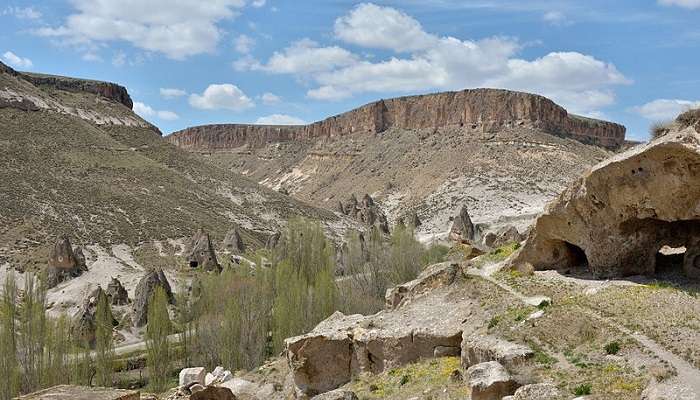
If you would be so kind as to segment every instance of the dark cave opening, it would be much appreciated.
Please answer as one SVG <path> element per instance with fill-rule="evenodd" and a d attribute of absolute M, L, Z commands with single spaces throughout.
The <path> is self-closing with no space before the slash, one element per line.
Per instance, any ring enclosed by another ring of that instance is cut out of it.
<path fill-rule="evenodd" d="M 189 264 L 190 268 L 194 268 L 193 269 L 198 267 L 198 262 L 196 261 L 190 261 Z"/>

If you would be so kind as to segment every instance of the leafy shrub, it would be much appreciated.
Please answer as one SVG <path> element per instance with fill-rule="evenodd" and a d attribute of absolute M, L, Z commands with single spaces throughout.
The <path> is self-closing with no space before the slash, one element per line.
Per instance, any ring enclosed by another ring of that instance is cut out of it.
<path fill-rule="evenodd" d="M 616 340 L 605 345 L 605 349 L 606 353 L 610 355 L 614 355 L 618 353 L 620 350 L 620 344 Z"/>

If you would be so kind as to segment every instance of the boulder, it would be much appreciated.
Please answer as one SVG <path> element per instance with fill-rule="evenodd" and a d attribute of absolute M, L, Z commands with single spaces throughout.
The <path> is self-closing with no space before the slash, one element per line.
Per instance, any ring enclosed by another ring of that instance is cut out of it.
<path fill-rule="evenodd" d="M 458 214 L 454 217 L 452 226 L 450 230 L 449 237 L 451 240 L 463 243 L 474 243 L 477 235 L 477 232 L 468 212 L 466 205 L 463 205 Z"/>
<path fill-rule="evenodd" d="M 230 391 L 232 390 L 222 387 L 212 386 L 208 386 L 202 390 L 192 394 L 190 397 L 190 400 L 236 400 L 236 396 Z"/>
<path fill-rule="evenodd" d="M 209 234 L 200 229 L 191 239 L 190 244 L 188 247 L 187 262 L 191 268 L 200 268 L 206 271 L 215 271 L 219 272 L 223 269 L 218 262 Z"/>
<path fill-rule="evenodd" d="M 226 382 L 233 379 L 233 374 L 229 371 L 218 365 L 212 372 L 207 374 L 205 378 L 205 382 L 207 386 L 214 384 L 218 384 Z M 235 392 L 234 390 L 234 394 L 238 394 Z"/>
<path fill-rule="evenodd" d="M 358 400 L 357 395 L 353 391 L 345 389 L 338 389 L 328 392 L 312 397 L 311 400 Z"/>
<path fill-rule="evenodd" d="M 50 254 L 48 263 L 47 284 L 49 288 L 54 287 L 64 281 L 78 276 L 87 270 L 85 259 L 81 248 L 76 256 L 68 236 L 65 235 L 58 238 Z"/>
<path fill-rule="evenodd" d="M 488 232 L 484 235 L 483 240 L 483 244 L 488 247 L 493 248 L 497 248 L 505 245 L 511 243 L 519 243 L 526 238 L 512 225 L 508 225 L 500 228 L 495 231 Z"/>
<path fill-rule="evenodd" d="M 446 263 L 435 264 L 426 268 L 415 280 L 387 289 L 385 297 L 385 309 L 392 309 L 396 308 L 405 302 L 424 293 L 431 291 L 433 289 L 450 285 L 463 276 L 462 271 L 458 264 L 451 262 L 444 262 Z"/>
<path fill-rule="evenodd" d="M 149 271 L 139 282 L 136 287 L 133 310 L 133 316 L 132 320 L 135 327 L 139 327 L 143 326 L 147 323 L 148 313 L 148 304 L 152 295 L 155 291 L 156 287 L 162 287 L 168 298 L 170 304 L 174 304 L 174 297 L 169 283 L 162 269 Z"/>
<path fill-rule="evenodd" d="M 516 384 L 512 379 L 507 370 L 499 363 L 495 361 L 491 361 L 471 366 L 466 372 L 467 382 L 471 392 L 471 400 L 500 400 L 504 397 L 512 394 L 516 388 Z"/>
<path fill-rule="evenodd" d="M 347 315 L 337 312 L 306 334 L 285 340 L 287 361 L 298 392 L 307 396 L 312 396 L 338 388 L 362 373 L 379 373 L 421 359 L 431 358 L 449 349 L 454 355 L 459 350 L 463 331 L 472 331 L 486 317 L 476 301 L 465 297 L 457 284 L 433 289 L 430 296 L 418 296 L 402 303 L 394 309 L 381 311 L 371 316 Z"/>
<path fill-rule="evenodd" d="M 227 233 L 223 242 L 224 248 L 233 253 L 237 254 L 241 254 L 245 253 L 245 245 L 241 236 L 239 228 L 236 226 Z"/>
<path fill-rule="evenodd" d="M 228 388 L 235 396 L 245 398 L 259 398 L 259 394 L 266 389 L 258 385 L 257 383 L 240 378 L 234 377 L 222 383 L 218 384 L 218 386 Z"/>
<path fill-rule="evenodd" d="M 681 125 L 677 122 L 672 131 L 646 144 L 637 146 L 598 164 L 572 184 L 556 199 L 552 202 L 538 219 L 525 244 L 517 256 L 512 259 L 514 263 L 530 262 L 537 270 L 565 268 L 586 264 L 595 277 L 604 278 L 654 273 L 658 251 L 666 245 L 675 248 L 686 247 L 683 263 L 685 274 L 692 278 L 700 278 L 700 134 L 694 127 Z"/>
<path fill-rule="evenodd" d="M 187 386 L 193 383 L 205 384 L 206 370 L 204 367 L 193 367 L 182 369 L 179 374 L 179 386 Z"/>
<path fill-rule="evenodd" d="M 462 368 L 467 369 L 474 365 L 490 361 L 496 361 L 510 370 L 515 370 L 533 356 L 534 352 L 529 347 L 486 335 L 471 335 L 465 332 L 463 335 L 461 346 Z"/>
<path fill-rule="evenodd" d="M 517 389 L 514 394 L 512 400 L 564 400 L 566 398 L 555 385 L 548 383 L 540 383 L 536 384 L 531 384 L 523 386 Z"/>
<path fill-rule="evenodd" d="M 106 289 L 106 293 L 110 301 L 111 305 L 125 305 L 129 303 L 128 293 L 119 280 L 115 278 L 112 278 Z"/>

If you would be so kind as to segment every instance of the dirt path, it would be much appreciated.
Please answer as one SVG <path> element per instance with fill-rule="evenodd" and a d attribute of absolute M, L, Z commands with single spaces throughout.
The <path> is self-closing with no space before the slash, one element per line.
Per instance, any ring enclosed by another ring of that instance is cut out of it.
<path fill-rule="evenodd" d="M 615 329 L 637 341 L 641 346 L 672 366 L 677 372 L 676 376 L 660 385 L 664 392 L 673 395 L 668 399 L 687 400 L 700 400 L 700 371 L 685 360 L 669 351 L 645 335 L 635 332 L 587 307 L 579 306 L 583 313 Z M 498 286 L 511 294 L 527 305 L 538 305 L 543 301 L 549 299 L 545 296 L 537 296 L 529 297 L 524 295 L 506 283 L 494 279 L 491 275 L 496 269 L 492 268 L 483 270 L 473 268 L 468 270 L 467 274 L 480 277 Z"/>

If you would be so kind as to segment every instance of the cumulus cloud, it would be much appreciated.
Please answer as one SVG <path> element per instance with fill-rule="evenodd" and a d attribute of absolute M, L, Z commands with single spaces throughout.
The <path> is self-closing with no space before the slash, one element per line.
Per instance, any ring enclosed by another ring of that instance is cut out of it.
<path fill-rule="evenodd" d="M 369 3 L 357 5 L 348 15 L 338 18 L 335 22 L 335 35 L 345 42 L 368 48 L 390 49 L 399 52 L 426 49 L 435 43 L 438 38 L 425 32 L 419 22 L 410 16 L 400 11 L 390 7 L 382 7 Z"/>
<path fill-rule="evenodd" d="M 634 107 L 630 110 L 649 120 L 660 121 L 673 119 L 681 113 L 690 109 L 700 108 L 700 101 L 695 101 L 675 99 L 658 99 L 639 106 Z"/>
<path fill-rule="evenodd" d="M 278 103 L 281 102 L 281 97 L 276 95 L 272 93 L 267 92 L 260 96 L 260 97 L 264 104 L 267 105 L 273 105 Z"/>
<path fill-rule="evenodd" d="M 241 69 L 258 70 L 281 74 L 292 74 L 304 82 L 316 85 L 307 91 L 307 97 L 320 100 L 336 100 L 367 92 L 410 92 L 432 90 L 456 90 L 472 87 L 493 87 L 533 92 L 547 96 L 575 112 L 587 115 L 598 115 L 599 109 L 615 102 L 613 87 L 631 83 L 614 65 L 577 52 L 553 52 L 531 60 L 517 57 L 523 46 L 517 40 L 509 37 L 493 37 L 481 39 L 464 39 L 427 33 L 418 21 L 403 12 L 390 7 L 382 7 L 372 4 L 361 4 L 336 20 L 334 29 L 336 38 L 344 42 L 367 49 L 391 49 L 395 54 L 383 60 L 362 57 L 339 46 L 323 46 L 309 40 L 303 40 L 273 54 L 267 62 L 262 63 L 250 58 L 236 66 Z"/>
<path fill-rule="evenodd" d="M 168 100 L 181 97 L 186 95 L 188 93 L 184 90 L 175 88 L 160 88 L 159 90 L 161 98 L 168 99 Z"/>
<path fill-rule="evenodd" d="M 544 21 L 552 25 L 558 26 L 567 25 L 571 23 L 565 14 L 559 11 L 548 11 L 542 17 Z"/>
<path fill-rule="evenodd" d="M 245 34 L 241 34 L 234 39 L 234 47 L 237 52 L 244 54 L 250 53 L 253 48 L 255 44 L 255 40 Z"/>
<path fill-rule="evenodd" d="M 150 106 L 141 102 L 136 101 L 133 105 L 133 111 L 140 116 L 145 119 L 149 119 L 155 117 L 162 120 L 169 121 L 176 120 L 180 117 L 175 113 L 171 111 L 165 110 L 155 110 Z"/>
<path fill-rule="evenodd" d="M 38 20 L 42 18 L 42 13 L 32 7 L 25 7 L 9 6 L 2 11 L 1 15 L 11 15 L 15 17 L 20 19 L 33 20 Z"/>
<path fill-rule="evenodd" d="M 309 39 L 304 39 L 293 43 L 281 52 L 275 52 L 266 64 L 262 64 L 255 62 L 248 62 L 247 68 L 254 70 L 261 70 L 281 74 L 308 74 L 331 70 L 338 67 L 348 66 L 357 62 L 359 58 L 347 50 L 336 46 L 322 47 L 317 43 Z"/>
<path fill-rule="evenodd" d="M 17 55 L 11 51 L 7 51 L 2 55 L 2 59 L 11 66 L 18 68 L 33 68 L 33 62 L 28 58 L 21 57 Z"/>
<path fill-rule="evenodd" d="M 700 8 L 700 0 L 658 0 L 658 4 L 669 6 L 678 6 L 683 8 L 692 9 L 696 9 Z"/>
<path fill-rule="evenodd" d="M 272 115 L 261 117 L 256 120 L 255 124 L 266 125 L 303 125 L 307 123 L 299 118 L 287 115 L 281 114 L 272 114 Z"/>
<path fill-rule="evenodd" d="M 245 4 L 244 0 L 180 0 L 175 2 L 168 0 L 74 0 L 70 2 L 76 10 L 67 17 L 63 25 L 38 29 L 36 33 L 42 36 L 60 38 L 70 43 L 77 44 L 116 41 L 124 41 L 144 50 L 162 53 L 173 59 L 181 59 L 197 54 L 213 52 L 222 35 L 217 23 L 222 20 L 235 17 Z"/>
<path fill-rule="evenodd" d="M 200 109 L 214 110 L 217 109 L 226 109 L 234 111 L 241 111 L 253 107 L 254 103 L 248 96 L 235 85 L 231 84 L 210 84 L 202 94 L 191 94 L 189 98 L 189 102 L 191 106 Z"/>
<path fill-rule="evenodd" d="M 251 4 L 253 7 L 258 8 L 262 7 L 266 4 L 266 0 L 254 0 Z"/>

